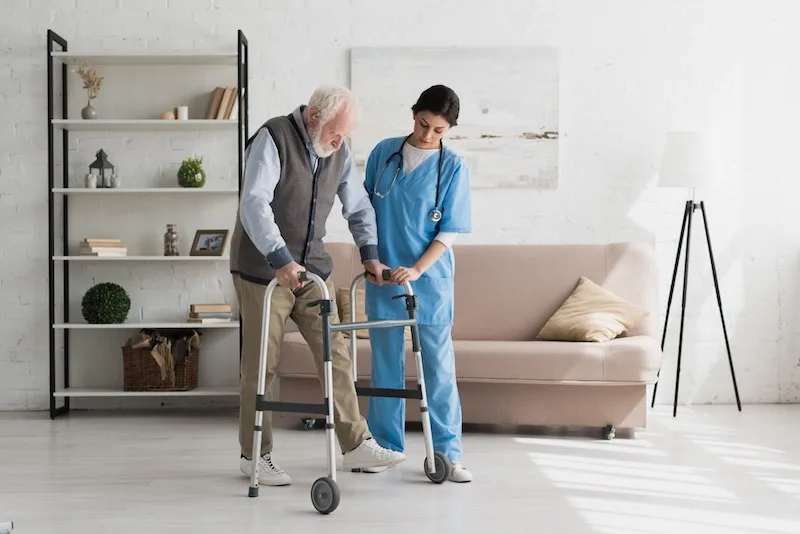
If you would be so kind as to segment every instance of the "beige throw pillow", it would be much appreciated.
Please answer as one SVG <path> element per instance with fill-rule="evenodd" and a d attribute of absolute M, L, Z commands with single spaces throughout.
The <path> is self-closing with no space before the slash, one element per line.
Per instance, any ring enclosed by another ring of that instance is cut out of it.
<path fill-rule="evenodd" d="M 587 342 L 604 342 L 614 339 L 635 326 L 650 313 L 643 308 L 621 298 L 582 276 L 572 293 L 538 333 L 536 340 Z"/>
<path fill-rule="evenodd" d="M 350 288 L 337 288 L 337 299 L 339 304 L 340 322 L 350 322 L 351 305 L 350 300 Z M 365 288 L 359 287 L 356 291 L 356 322 L 368 321 L 365 310 Z M 369 339 L 369 330 L 356 330 L 356 337 L 359 339 Z M 411 334 L 410 327 L 405 327 L 405 339 L 410 342 L 411 340 Z M 347 331 L 343 331 L 344 336 L 349 339 L 351 332 Z"/>

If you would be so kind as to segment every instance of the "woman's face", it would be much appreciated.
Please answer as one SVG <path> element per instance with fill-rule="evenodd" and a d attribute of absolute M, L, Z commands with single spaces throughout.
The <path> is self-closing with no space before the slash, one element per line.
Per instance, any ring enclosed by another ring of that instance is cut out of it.
<path fill-rule="evenodd" d="M 441 116 L 428 111 L 422 111 L 413 113 L 414 122 L 414 126 L 412 139 L 414 146 L 423 149 L 430 149 L 439 148 L 440 141 L 449 129 L 450 126 L 447 120 Z"/>

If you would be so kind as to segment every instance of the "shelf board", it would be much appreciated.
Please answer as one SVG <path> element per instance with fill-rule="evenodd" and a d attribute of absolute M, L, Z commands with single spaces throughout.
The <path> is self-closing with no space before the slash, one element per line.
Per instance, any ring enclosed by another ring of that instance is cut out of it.
<path fill-rule="evenodd" d="M 55 391 L 53 397 L 161 397 L 199 397 L 222 396 L 239 396 L 239 387 L 199 387 L 193 390 L 187 391 L 124 391 L 120 389 L 104 388 L 77 388 L 73 387 Z"/>
<path fill-rule="evenodd" d="M 53 329 L 62 330 L 70 329 L 74 330 L 78 329 L 89 330 L 126 329 L 136 330 L 141 329 L 238 329 L 240 326 L 238 319 L 233 319 L 229 322 L 223 323 L 201 323 L 179 322 L 133 322 L 113 324 L 66 323 L 58 323 L 53 325 Z"/>
<path fill-rule="evenodd" d="M 85 63 L 97 65 L 142 65 L 146 66 L 169 65 L 175 66 L 186 65 L 237 65 L 237 53 L 162 53 L 158 52 L 134 53 L 119 52 L 97 53 L 63 52 L 53 51 L 52 57 L 69 65 L 79 65 Z"/>
<path fill-rule="evenodd" d="M 191 195 L 206 194 L 210 195 L 217 194 L 237 194 L 239 189 L 233 188 L 222 188 L 218 189 L 210 188 L 183 188 L 179 187 L 171 188 L 162 187 L 142 188 L 94 188 L 96 189 L 77 187 L 69 188 L 52 188 L 53 193 L 77 195 L 109 195 L 132 194 L 187 194 Z"/>
<path fill-rule="evenodd" d="M 52 119 L 52 125 L 68 130 L 95 131 L 124 131 L 147 130 L 162 130 L 166 131 L 183 130 L 212 130 L 235 129 L 238 125 L 238 119 L 225 120 L 207 119 L 176 120 L 152 119 Z"/>
<path fill-rule="evenodd" d="M 71 255 L 69 256 L 54 256 L 52 260 L 59 261 L 155 261 L 183 262 L 190 261 L 229 261 L 229 256 L 101 256 L 79 255 Z"/>

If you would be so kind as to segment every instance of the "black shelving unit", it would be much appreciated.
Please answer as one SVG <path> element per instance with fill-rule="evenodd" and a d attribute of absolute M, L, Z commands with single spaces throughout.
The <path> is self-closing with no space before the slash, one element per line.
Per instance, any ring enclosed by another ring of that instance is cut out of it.
<path fill-rule="evenodd" d="M 69 194 L 65 193 L 69 186 L 69 151 L 70 131 L 73 121 L 68 121 L 68 85 L 67 81 L 68 61 L 75 58 L 69 55 L 67 40 L 52 30 L 47 30 L 47 83 L 48 189 L 48 257 L 49 265 L 48 288 L 49 310 L 49 394 L 50 418 L 54 419 L 70 411 L 70 394 L 63 394 L 63 404 L 57 405 L 57 393 L 60 385 L 66 392 L 70 386 L 70 262 L 56 259 L 57 221 L 57 197 L 61 196 L 62 245 L 65 256 L 69 248 Z M 244 32 L 238 29 L 236 54 L 238 114 L 237 121 L 238 149 L 238 177 L 237 198 L 240 198 L 243 183 L 245 143 L 249 135 L 249 65 L 248 58 L 249 44 Z M 63 328 L 63 351 L 60 356 L 63 369 L 63 379 L 60 384 L 58 378 L 59 349 L 56 335 L 57 325 L 57 283 L 56 266 L 59 262 L 63 264 L 61 280 Z M 205 56 L 212 58 L 234 59 L 232 54 L 208 54 L 191 52 L 186 54 L 173 54 L 174 57 L 190 57 Z M 146 59 L 150 57 L 163 59 L 163 55 L 148 53 L 120 53 L 118 57 Z M 61 178 L 57 181 L 57 133 L 60 129 L 61 155 Z M 57 94 L 58 90 L 55 73 L 60 63 L 60 99 Z M 239 328 L 239 353 L 241 356 L 241 319 L 231 326 Z M 123 326 L 132 329 L 148 326 L 132 323 Z M 125 123 L 138 121 L 119 121 L 118 129 L 125 129 Z M 180 328 L 206 328 L 202 326 L 175 325 Z M 60 100 L 60 112 L 55 111 Z M 93 56 L 89 52 L 79 56 Z M 85 121 L 75 121 L 75 125 Z M 123 391 L 118 396 L 125 396 Z M 195 121 L 205 123 L 209 121 Z"/>

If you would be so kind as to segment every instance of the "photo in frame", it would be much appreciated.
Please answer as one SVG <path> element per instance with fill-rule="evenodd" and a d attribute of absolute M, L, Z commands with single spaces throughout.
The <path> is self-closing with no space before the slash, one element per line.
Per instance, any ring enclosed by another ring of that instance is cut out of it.
<path fill-rule="evenodd" d="M 227 245 L 228 229 L 201 229 L 196 231 L 190 252 L 190 256 L 222 256 Z"/>

